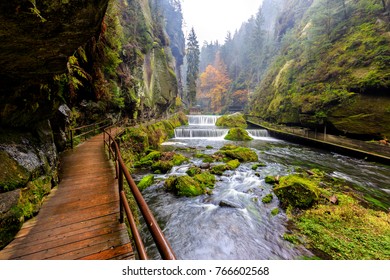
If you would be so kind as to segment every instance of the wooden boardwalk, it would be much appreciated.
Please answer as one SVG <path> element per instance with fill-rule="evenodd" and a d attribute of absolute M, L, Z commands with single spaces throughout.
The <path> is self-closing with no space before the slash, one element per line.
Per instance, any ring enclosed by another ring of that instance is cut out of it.
<path fill-rule="evenodd" d="M 47 259 L 67 260 L 82 259 L 98 260 L 103 259 L 135 259 L 125 225 L 119 223 L 119 206 L 117 185 L 114 177 L 115 171 L 112 164 L 108 160 L 104 151 L 102 135 L 98 135 L 80 145 L 72 151 L 68 151 L 62 156 L 61 167 L 61 181 L 58 187 L 54 189 L 45 202 L 38 215 L 25 223 L 15 239 L 5 248 L 0 253 L 0 259 L 25 259 L 29 260 L 36 259 L 40 260 Z"/>

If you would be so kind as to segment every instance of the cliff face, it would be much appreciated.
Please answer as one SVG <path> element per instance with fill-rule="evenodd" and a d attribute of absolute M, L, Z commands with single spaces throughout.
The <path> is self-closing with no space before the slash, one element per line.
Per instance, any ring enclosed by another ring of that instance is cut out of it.
<path fill-rule="evenodd" d="M 370 0 L 352 2 L 316 0 L 308 3 L 299 21 L 294 14 L 292 7 L 286 7 L 283 18 L 276 30 L 290 30 L 284 37 L 284 42 L 279 55 L 275 60 L 254 96 L 251 111 L 271 121 L 314 128 L 322 128 L 325 124 L 333 133 L 341 133 L 369 140 L 375 138 L 390 137 L 390 96 L 388 92 L 390 85 L 390 63 L 389 11 L 384 10 L 383 2 Z"/>
<path fill-rule="evenodd" d="M 0 125 L 5 126 L 29 126 L 34 123 L 48 118 L 58 107 L 60 101 L 56 100 L 54 90 L 48 87 L 52 80 L 53 75 L 65 72 L 68 58 L 77 48 L 99 32 L 101 23 L 107 7 L 108 0 L 94 0 L 78 1 L 74 0 L 60 1 L 42 0 L 44 1 L 15 0 L 17 1 L 0 1 L 0 23 L 2 27 L 0 33 L 1 42 L 0 47 Z"/>

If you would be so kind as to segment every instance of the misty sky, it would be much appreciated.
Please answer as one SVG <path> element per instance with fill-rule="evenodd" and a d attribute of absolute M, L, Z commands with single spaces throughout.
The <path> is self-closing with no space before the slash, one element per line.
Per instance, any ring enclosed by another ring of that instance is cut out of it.
<path fill-rule="evenodd" d="M 184 31 L 186 37 L 192 26 L 194 27 L 200 46 L 202 46 L 205 40 L 209 42 L 217 40 L 221 43 L 223 43 L 228 31 L 231 31 L 234 35 L 235 30 L 239 29 L 242 23 L 250 18 L 250 16 L 256 14 L 257 11 L 263 0 L 182 0 L 182 7 L 185 24 Z"/>

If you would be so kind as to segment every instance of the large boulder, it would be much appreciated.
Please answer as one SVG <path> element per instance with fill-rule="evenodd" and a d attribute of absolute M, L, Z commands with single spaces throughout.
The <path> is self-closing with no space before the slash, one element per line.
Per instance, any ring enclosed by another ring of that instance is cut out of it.
<path fill-rule="evenodd" d="M 196 174 L 193 178 L 187 175 L 179 177 L 173 176 L 170 177 L 165 181 L 164 186 L 167 191 L 172 192 L 177 195 L 180 196 L 193 197 L 208 193 L 210 193 L 210 189 L 214 188 L 215 180 L 215 176 L 207 172 L 205 172 L 200 174 Z"/>
<path fill-rule="evenodd" d="M 220 149 L 221 150 L 216 153 L 220 153 L 222 154 L 228 158 L 232 159 L 236 159 L 240 161 L 241 162 L 254 162 L 258 161 L 258 157 L 255 151 L 254 151 L 249 148 L 236 146 L 234 145 L 226 145 Z"/>
<path fill-rule="evenodd" d="M 248 141 L 253 140 L 253 138 L 249 136 L 248 132 L 245 129 L 237 127 L 238 128 L 231 128 L 228 133 L 225 137 L 224 139 L 226 140 L 235 141 Z"/>
<path fill-rule="evenodd" d="M 284 177 L 280 178 L 279 185 L 274 188 L 274 192 L 280 201 L 283 208 L 288 208 L 286 207 L 291 206 L 295 208 L 306 209 L 310 207 L 318 201 L 320 192 L 315 182 L 309 179 L 303 177 L 299 175 L 289 175 Z"/>
<path fill-rule="evenodd" d="M 236 114 L 226 115 L 222 116 L 218 118 L 216 122 L 216 126 L 219 126 L 232 128 L 236 127 L 245 128 L 247 127 L 247 124 L 242 114 L 238 113 L 234 113 Z"/>

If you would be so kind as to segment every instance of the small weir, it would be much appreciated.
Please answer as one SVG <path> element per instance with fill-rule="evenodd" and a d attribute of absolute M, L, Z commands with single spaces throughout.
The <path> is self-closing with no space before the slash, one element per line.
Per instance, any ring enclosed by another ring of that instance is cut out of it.
<path fill-rule="evenodd" d="M 175 138 L 177 139 L 190 138 L 219 138 L 223 139 L 227 134 L 228 133 L 228 129 L 207 128 L 177 128 L 179 129 L 175 129 Z"/>
<path fill-rule="evenodd" d="M 175 128 L 175 139 L 198 138 L 205 138 L 217 140 L 218 139 L 223 139 L 227 134 L 230 129 L 214 126 L 219 116 L 195 115 L 188 115 L 189 125 L 185 127 Z M 261 139 L 269 137 L 268 131 L 264 129 L 247 129 L 247 131 L 252 138 L 257 139 Z"/>
<path fill-rule="evenodd" d="M 188 117 L 189 125 L 203 125 L 214 126 L 217 120 L 220 116 L 216 116 L 198 115 L 189 115 Z"/>

